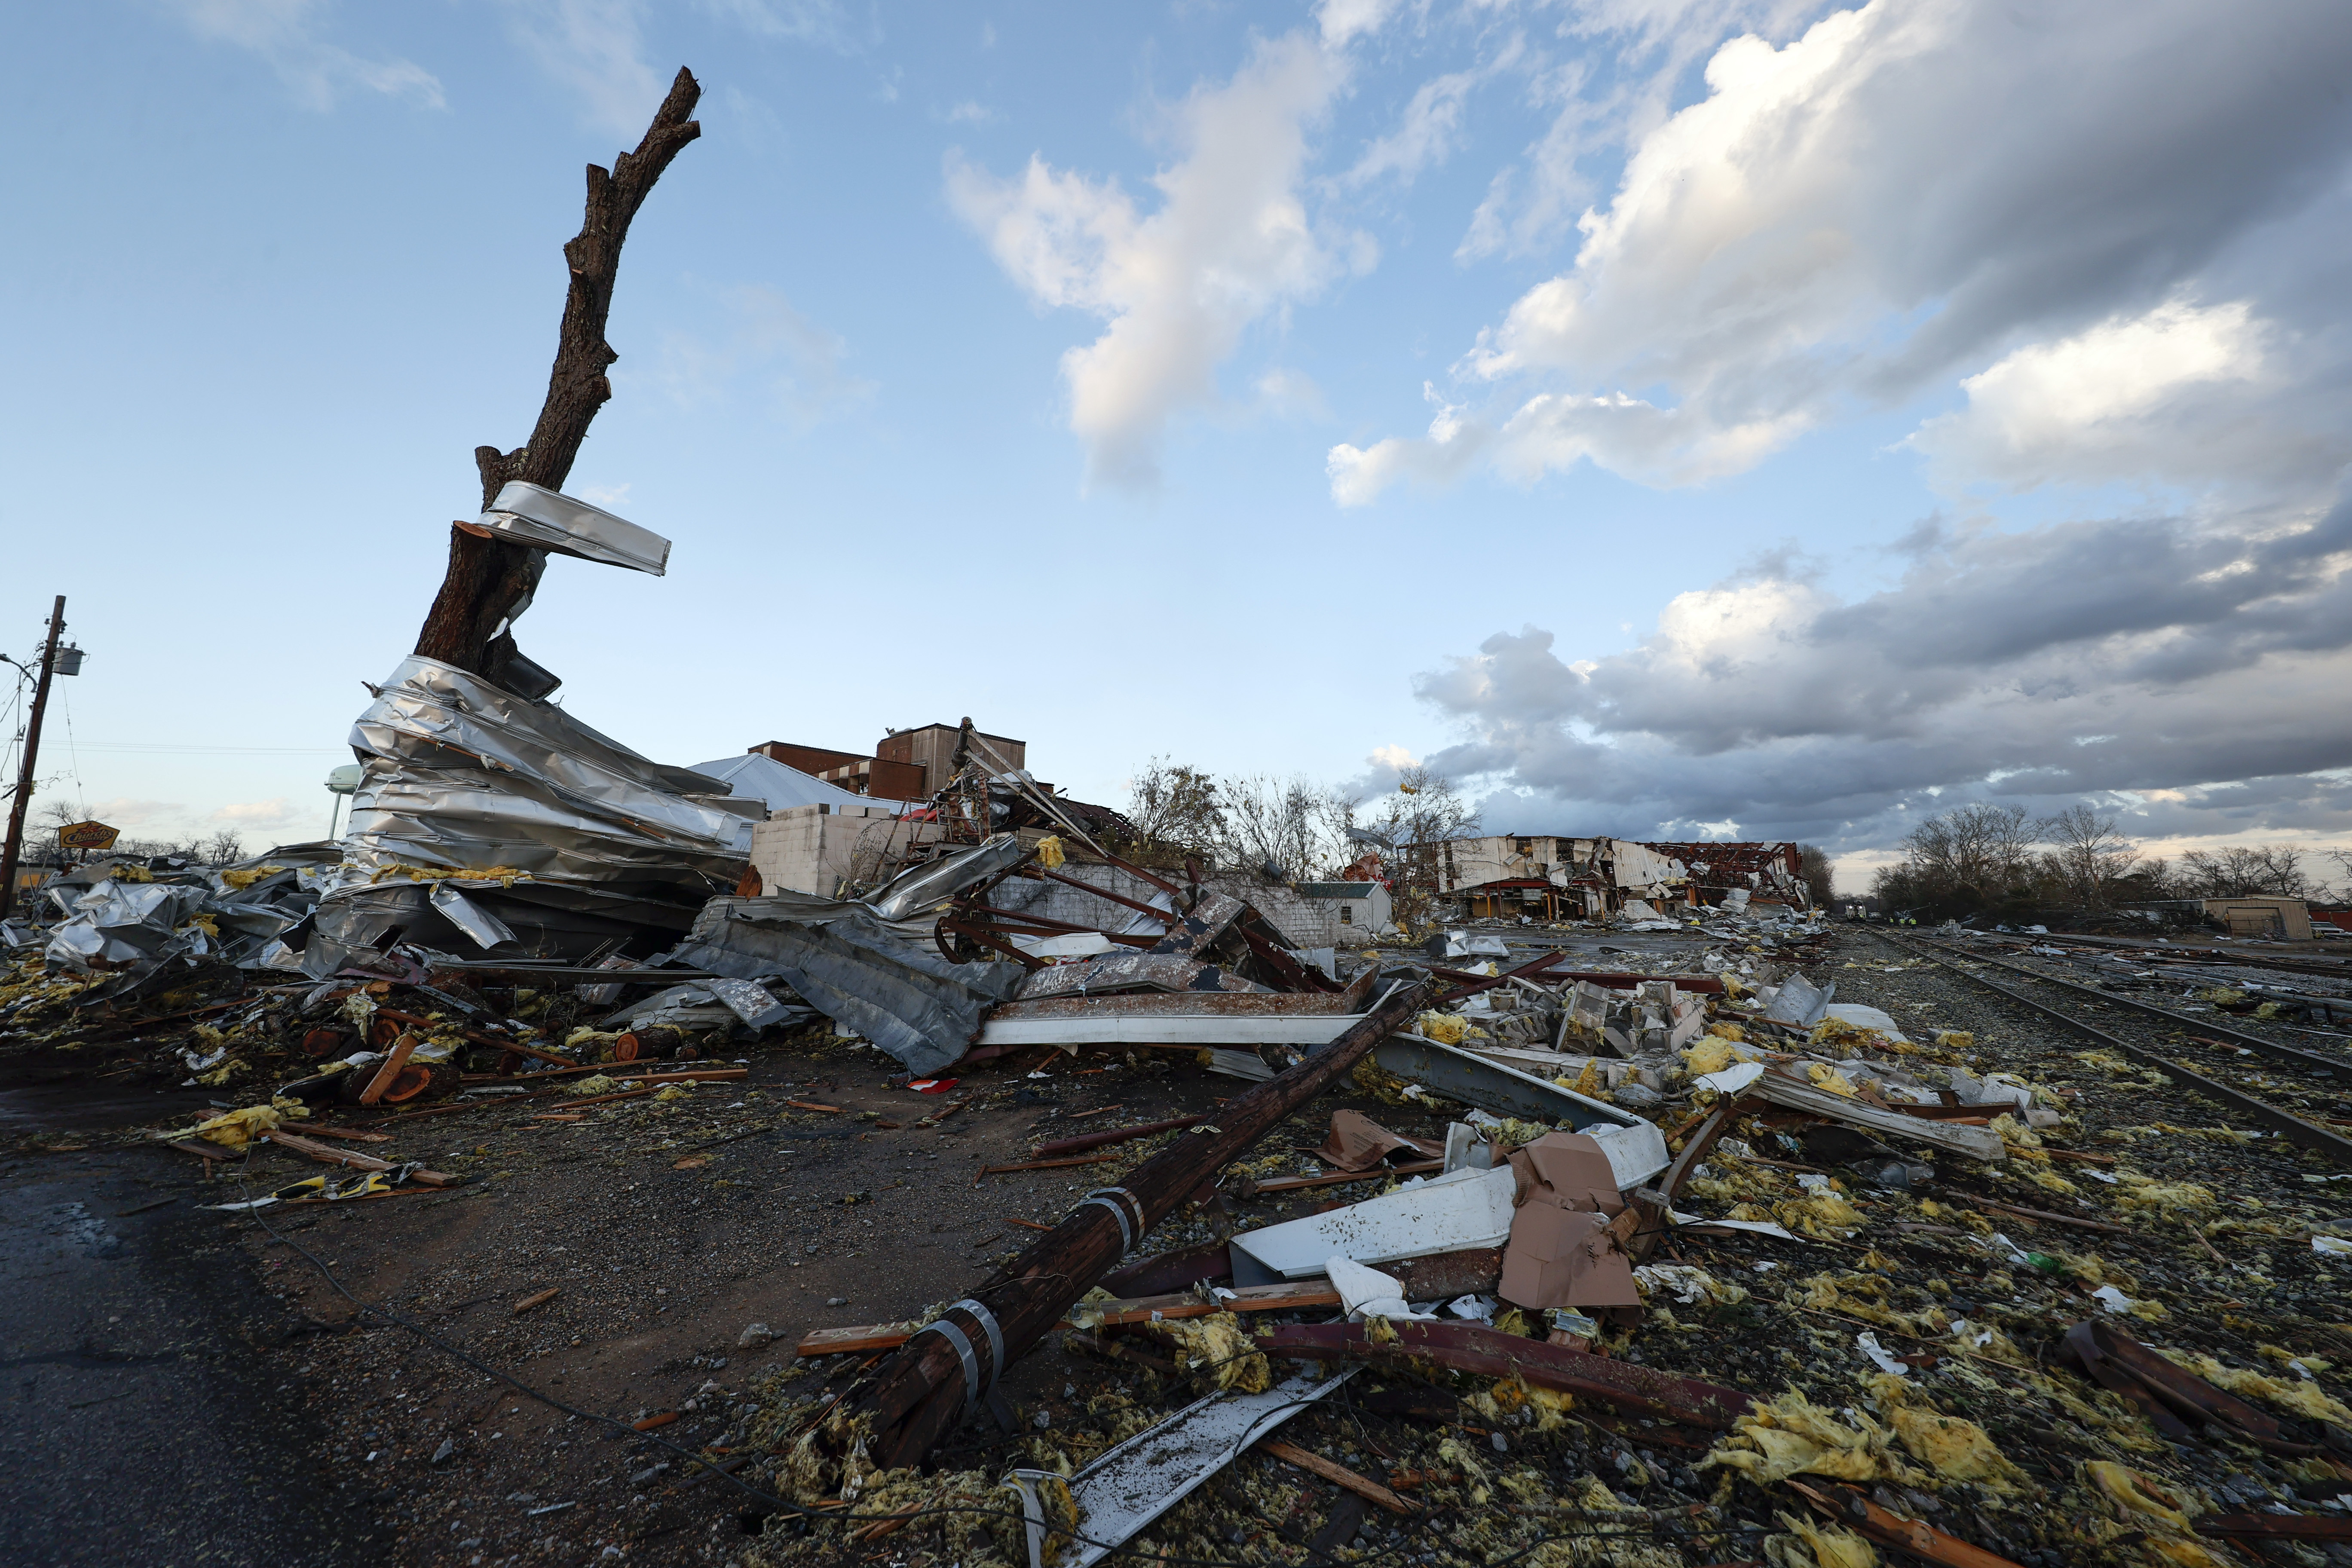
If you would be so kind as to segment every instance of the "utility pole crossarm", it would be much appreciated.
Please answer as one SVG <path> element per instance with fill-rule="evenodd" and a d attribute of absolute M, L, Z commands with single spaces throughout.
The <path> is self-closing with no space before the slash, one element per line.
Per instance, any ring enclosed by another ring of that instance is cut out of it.
<path fill-rule="evenodd" d="M 27 724 L 18 782 L 11 805 L 5 844 L 0 847 L 0 919 L 7 916 L 13 907 L 25 823 L 32 795 L 39 741 L 64 622 L 65 595 L 56 596 L 48 636 L 43 650 L 34 700 Z"/>

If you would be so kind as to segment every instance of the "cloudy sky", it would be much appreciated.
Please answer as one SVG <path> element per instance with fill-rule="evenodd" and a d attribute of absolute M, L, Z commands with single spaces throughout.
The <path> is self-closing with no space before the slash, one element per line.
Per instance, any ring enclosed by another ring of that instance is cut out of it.
<path fill-rule="evenodd" d="M 2298 3 L 1606 0 L 1132 7 L 600 0 L 100 0 L 20 14 L 0 67 L 12 177 L 1 246 L 2 650 L 25 657 L 57 591 L 89 662 L 62 690 L 41 774 L 131 830 L 314 837 L 348 721 L 413 641 L 455 519 L 478 506 L 471 447 L 520 443 L 540 403 L 585 164 L 634 142 L 677 66 L 703 81 L 702 125 L 636 221 L 612 317 L 615 389 L 567 487 L 675 540 L 665 580 L 558 560 L 518 634 L 580 717 L 665 762 L 700 762 L 772 737 L 863 750 L 888 727 L 971 716 L 1026 741 L 1040 775 L 1102 801 L 1156 752 L 1222 771 L 1301 772 L 1374 794 L 1409 760 L 1431 761 L 1483 797 L 1496 829 L 1817 839 L 1862 869 L 1921 815 L 1963 800 L 2108 805 L 2163 848 L 2221 841 L 2352 842 L 2352 509 L 2347 507 L 2352 6 Z"/>

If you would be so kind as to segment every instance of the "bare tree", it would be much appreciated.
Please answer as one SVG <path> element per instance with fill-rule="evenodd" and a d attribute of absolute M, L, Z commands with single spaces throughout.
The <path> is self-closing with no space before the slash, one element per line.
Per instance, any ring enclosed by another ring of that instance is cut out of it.
<path fill-rule="evenodd" d="M 598 410 L 613 395 L 606 371 L 619 357 L 604 338 L 622 247 L 636 211 L 675 155 L 700 134 L 699 123 L 688 118 L 699 97 L 699 84 L 682 68 L 635 152 L 620 153 L 610 171 L 589 164 L 583 226 L 564 247 L 570 282 L 546 398 L 528 444 L 507 453 L 487 445 L 475 450 L 486 509 L 507 482 L 519 479 L 560 489 Z M 479 674 L 495 682 L 550 690 L 549 678 L 520 658 L 509 626 L 530 601 L 545 565 L 545 552 L 483 536 L 460 524 L 453 529 L 445 579 L 420 632 L 415 653 Z"/>
<path fill-rule="evenodd" d="M 1215 781 L 1202 770 L 1156 756 L 1129 781 L 1126 816 L 1139 835 L 1134 848 L 1149 858 L 1168 861 L 1188 853 L 1213 858 L 1224 838 L 1224 820 Z"/>
<path fill-rule="evenodd" d="M 2114 816 L 2102 816 L 2087 804 L 2077 804 L 2034 825 L 2042 840 L 2056 847 L 2048 858 L 2055 877 L 2073 898 L 2089 909 L 2105 909 L 2113 900 L 2116 888 L 2140 860 L 2137 846 L 2119 832 Z"/>
<path fill-rule="evenodd" d="M 191 842 L 190 849 L 205 863 L 216 868 L 230 865 L 246 858 L 240 836 L 232 829 L 222 828 L 207 839 Z"/>
<path fill-rule="evenodd" d="M 1829 907 L 1834 898 L 1834 877 L 1832 864 L 1826 850 L 1817 846 L 1801 844 L 1798 847 L 1800 859 L 1800 877 L 1807 887 L 1811 904 L 1817 909 Z"/>
<path fill-rule="evenodd" d="M 1394 847 L 1386 857 L 1395 920 L 1409 931 L 1426 925 L 1432 919 L 1444 882 L 1439 871 L 1442 846 L 1450 840 L 1477 836 L 1481 829 L 1480 813 L 1461 797 L 1451 781 L 1423 764 L 1402 771 L 1395 795 L 1385 802 L 1370 827 Z"/>
<path fill-rule="evenodd" d="M 2313 879 L 2303 865 L 2304 850 L 2294 846 L 2227 846 L 2213 851 L 2190 850 L 2181 856 L 2180 889 L 2188 897 L 2223 898 L 2253 896 L 2307 897 L 2313 890 Z"/>
<path fill-rule="evenodd" d="M 1233 864 L 1253 870 L 1271 869 L 1286 880 L 1311 879 L 1334 871 L 1355 857 L 1348 835 L 1358 802 L 1300 776 L 1234 775 L 1220 780 L 1217 788 L 1223 823 L 1221 852 Z"/>
<path fill-rule="evenodd" d="M 1979 801 L 1926 819 L 1900 842 L 1906 858 L 1879 871 L 1874 880 L 1874 894 L 1891 909 L 1935 907 L 1957 910 L 1981 909 L 2030 893 L 2034 878 L 2035 833 L 2023 808 L 1996 806 Z"/>

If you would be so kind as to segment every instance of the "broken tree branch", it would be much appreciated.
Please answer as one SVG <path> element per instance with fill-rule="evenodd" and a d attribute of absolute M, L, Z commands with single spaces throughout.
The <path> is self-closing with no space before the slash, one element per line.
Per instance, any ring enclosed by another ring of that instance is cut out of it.
<path fill-rule="evenodd" d="M 619 357 L 604 338 L 622 247 L 637 209 L 676 154 L 701 133 L 698 123 L 689 118 L 701 90 L 690 72 L 682 68 L 635 152 L 620 153 L 612 170 L 588 165 L 584 225 L 564 248 L 571 279 L 547 395 L 528 444 L 507 453 L 484 446 L 475 452 L 486 509 L 508 481 L 520 479 L 560 490 L 598 409 L 613 395 L 606 371 Z M 545 552 L 476 535 L 462 525 L 453 527 L 445 579 L 420 632 L 415 653 L 498 680 L 518 656 L 507 624 L 528 605 L 545 564 Z"/>

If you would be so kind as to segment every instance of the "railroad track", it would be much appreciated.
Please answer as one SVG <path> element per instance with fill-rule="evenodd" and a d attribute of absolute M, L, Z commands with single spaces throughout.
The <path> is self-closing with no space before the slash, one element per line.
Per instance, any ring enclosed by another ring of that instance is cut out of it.
<path fill-rule="evenodd" d="M 2326 1124 L 2352 1085 L 2352 1058 L 2292 1046 L 1922 937 L 1873 931 L 1897 950 L 1921 956 L 2109 1050 L 2155 1068 L 2189 1090 L 2226 1107 L 2298 1144 L 2352 1168 L 2352 1137 Z M 2250 1057 L 2273 1068 L 2261 1085 L 2279 1104 L 2213 1075 L 2223 1070 L 2241 1076 Z M 2095 1024 L 2081 1015 L 2092 1005 L 2137 1016 L 2111 1017 Z M 2023 988 L 1997 981 L 1981 970 L 1993 967 L 2027 983 Z"/>

